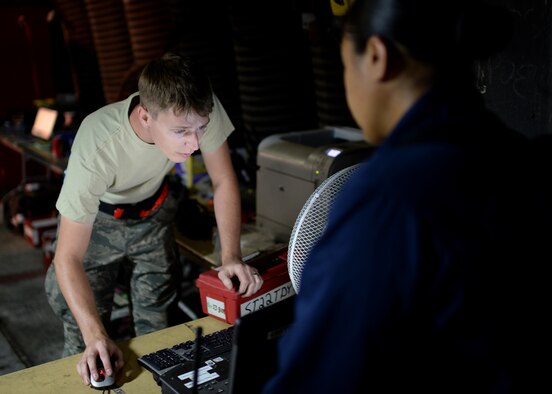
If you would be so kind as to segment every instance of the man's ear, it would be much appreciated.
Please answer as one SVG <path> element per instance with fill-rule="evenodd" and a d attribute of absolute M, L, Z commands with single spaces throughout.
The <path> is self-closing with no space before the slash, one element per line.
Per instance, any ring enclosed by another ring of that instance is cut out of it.
<path fill-rule="evenodd" d="M 367 41 L 366 46 L 367 62 L 373 77 L 380 81 L 386 81 L 393 78 L 399 70 L 399 60 L 396 52 L 392 46 L 384 39 L 378 36 L 371 36 Z"/>
<path fill-rule="evenodd" d="M 152 117 L 148 110 L 140 104 L 138 106 L 138 119 L 140 123 L 143 127 L 149 127 Z"/>

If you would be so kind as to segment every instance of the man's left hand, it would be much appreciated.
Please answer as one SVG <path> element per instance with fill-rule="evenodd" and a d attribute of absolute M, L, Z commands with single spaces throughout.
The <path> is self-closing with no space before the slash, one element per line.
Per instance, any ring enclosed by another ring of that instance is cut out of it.
<path fill-rule="evenodd" d="M 218 276 L 227 289 L 232 289 L 233 285 L 232 278 L 236 276 L 239 281 L 239 286 L 238 293 L 245 297 L 249 297 L 258 291 L 262 286 L 263 280 L 257 269 L 246 264 L 238 260 L 234 261 L 223 263 L 219 270 Z"/>

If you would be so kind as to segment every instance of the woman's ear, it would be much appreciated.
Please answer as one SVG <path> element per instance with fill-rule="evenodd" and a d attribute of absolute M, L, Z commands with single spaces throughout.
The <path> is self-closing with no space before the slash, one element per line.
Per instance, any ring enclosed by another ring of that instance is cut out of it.
<path fill-rule="evenodd" d="M 381 82 L 392 79 L 396 75 L 400 69 L 400 63 L 398 53 L 390 43 L 381 37 L 377 36 L 371 36 L 367 41 L 366 46 L 367 64 L 370 68 L 370 73 Z"/>
<path fill-rule="evenodd" d="M 379 81 L 383 81 L 385 78 L 388 60 L 387 51 L 385 44 L 381 38 L 377 36 L 372 36 L 366 41 L 365 62 L 366 69 L 373 78 Z"/>

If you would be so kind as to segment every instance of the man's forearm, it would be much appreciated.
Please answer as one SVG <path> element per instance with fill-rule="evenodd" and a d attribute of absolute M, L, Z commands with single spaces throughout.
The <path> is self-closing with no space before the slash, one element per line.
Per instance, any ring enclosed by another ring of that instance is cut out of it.
<path fill-rule="evenodd" d="M 59 286 L 70 309 L 81 331 L 85 344 L 89 342 L 92 338 L 96 338 L 100 336 L 108 336 L 105 329 L 98 314 L 93 293 L 81 263 L 76 261 L 65 261 L 56 259 L 56 274 Z"/>
<path fill-rule="evenodd" d="M 214 197 L 214 204 L 217 227 L 221 245 L 221 254 L 222 264 L 226 261 L 236 259 L 241 259 L 240 235 L 241 233 L 241 209 L 239 193 L 236 185 L 224 185 L 225 190 L 215 190 Z"/>

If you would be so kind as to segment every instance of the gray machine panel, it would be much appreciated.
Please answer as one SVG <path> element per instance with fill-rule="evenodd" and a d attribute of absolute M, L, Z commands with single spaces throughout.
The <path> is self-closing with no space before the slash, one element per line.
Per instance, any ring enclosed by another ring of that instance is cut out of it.
<path fill-rule="evenodd" d="M 257 225 L 261 232 L 271 235 L 277 242 L 287 242 L 302 207 L 309 197 L 322 182 L 334 173 L 344 168 L 358 163 L 368 158 L 375 148 L 364 141 L 362 133 L 358 128 L 327 128 L 273 135 L 266 138 L 259 144 L 257 159 L 258 168 L 256 197 Z"/>
<path fill-rule="evenodd" d="M 303 205 L 314 190 L 312 182 L 290 175 L 286 175 L 280 172 L 265 168 L 259 168 L 257 175 L 257 205 L 256 220 L 257 226 L 262 233 L 269 233 L 279 242 L 286 242 L 291 234 L 291 230 L 296 219 Z"/>

